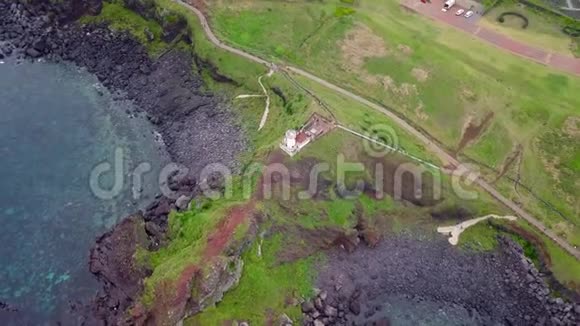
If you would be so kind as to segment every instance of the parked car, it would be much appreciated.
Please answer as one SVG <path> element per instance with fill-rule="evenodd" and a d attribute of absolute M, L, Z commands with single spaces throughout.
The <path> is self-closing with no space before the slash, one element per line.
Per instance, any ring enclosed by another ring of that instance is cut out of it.
<path fill-rule="evenodd" d="M 471 16 L 475 13 L 471 10 L 470 10 L 466 12 L 464 16 L 466 18 L 472 17 Z"/>
<path fill-rule="evenodd" d="M 446 12 L 454 6 L 455 2 L 455 0 L 448 0 L 444 2 L 444 5 L 442 9 L 443 12 Z"/>
<path fill-rule="evenodd" d="M 460 16 L 464 14 L 463 13 L 466 11 L 463 9 L 459 9 L 455 14 L 456 16 Z"/>

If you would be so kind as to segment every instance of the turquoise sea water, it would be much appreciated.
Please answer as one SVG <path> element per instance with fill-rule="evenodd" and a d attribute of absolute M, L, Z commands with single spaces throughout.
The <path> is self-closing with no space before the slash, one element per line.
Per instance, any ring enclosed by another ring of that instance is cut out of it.
<path fill-rule="evenodd" d="M 46 63 L 21 63 L 7 62 L 0 65 L 0 300 L 17 308 L 20 312 L 0 312 L 0 324 L 52 324 L 59 320 L 65 321 L 71 317 L 67 312 L 71 302 L 87 300 L 93 296 L 98 288 L 96 282 L 88 270 L 88 252 L 96 236 L 110 228 L 119 218 L 134 211 L 153 197 L 158 191 L 155 186 L 159 169 L 166 159 L 150 128 L 141 118 L 132 117 L 127 113 L 132 104 L 113 100 L 111 95 L 101 89 L 94 77 L 73 67 Z M 114 165 L 116 157 L 122 168 L 123 182 L 110 171 L 105 171 L 97 181 L 98 189 L 111 190 L 115 179 L 121 186 L 110 200 L 90 187 L 90 176 L 95 167 L 107 167 L 106 161 Z M 135 191 L 131 174 L 139 163 L 150 164 L 152 172 L 145 174 L 142 191 Z"/>

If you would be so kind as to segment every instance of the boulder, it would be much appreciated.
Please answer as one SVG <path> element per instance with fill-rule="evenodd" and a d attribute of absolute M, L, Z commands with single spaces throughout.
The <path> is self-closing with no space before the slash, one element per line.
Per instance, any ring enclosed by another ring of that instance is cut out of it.
<path fill-rule="evenodd" d="M 41 53 L 45 51 L 47 47 L 47 43 L 45 39 L 44 38 L 40 38 L 40 39 L 35 40 L 32 45 L 33 48 Z"/>
<path fill-rule="evenodd" d="M 293 325 L 293 321 L 285 313 L 281 315 L 279 319 L 279 325 L 282 326 L 289 326 Z"/>
<path fill-rule="evenodd" d="M 314 326 L 325 326 L 324 322 L 319 319 L 316 319 L 314 322 Z"/>
<path fill-rule="evenodd" d="M 155 40 L 155 36 L 148 27 L 146 29 L 145 27 L 144 33 L 146 37 L 148 42 L 151 42 Z"/>
<path fill-rule="evenodd" d="M 301 305 L 301 309 L 303 313 L 308 314 L 314 311 L 315 309 L 314 304 L 310 301 L 306 301 Z"/>
<path fill-rule="evenodd" d="M 175 203 L 176 207 L 180 210 L 186 210 L 191 200 L 191 198 L 187 196 L 183 195 L 177 199 Z"/>
<path fill-rule="evenodd" d="M 324 310 L 324 314 L 329 317 L 334 317 L 338 316 L 338 310 L 335 308 L 329 305 L 327 305 Z"/>
<path fill-rule="evenodd" d="M 26 55 L 27 55 L 33 58 L 37 58 L 41 56 L 41 53 L 37 50 L 33 48 L 29 48 L 25 51 Z"/>
<path fill-rule="evenodd" d="M 156 216 L 160 216 L 167 215 L 170 213 L 171 209 L 169 202 L 166 200 L 162 200 L 156 208 L 155 207 L 154 214 Z"/>
<path fill-rule="evenodd" d="M 314 305 L 316 309 L 320 312 L 324 312 L 324 304 L 322 300 L 318 297 L 314 300 Z"/>
<path fill-rule="evenodd" d="M 359 301 L 357 300 L 352 300 L 349 305 L 349 309 L 351 313 L 357 316 L 361 313 L 361 306 Z"/>
<path fill-rule="evenodd" d="M 146 222 L 145 225 L 145 230 L 147 234 L 151 237 L 155 239 L 155 241 L 160 242 L 163 237 L 164 237 L 164 233 L 163 231 L 156 223 L 152 222 Z"/>

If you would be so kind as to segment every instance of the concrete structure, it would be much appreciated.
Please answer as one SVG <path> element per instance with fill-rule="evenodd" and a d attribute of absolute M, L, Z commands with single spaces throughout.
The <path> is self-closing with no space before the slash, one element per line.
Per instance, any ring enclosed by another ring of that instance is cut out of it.
<path fill-rule="evenodd" d="M 297 132 L 294 130 L 288 130 L 286 133 L 286 135 L 284 141 L 286 148 L 293 150 L 296 148 L 297 144 L 296 137 L 297 139 Z"/>
<path fill-rule="evenodd" d="M 289 130 L 287 131 L 283 140 L 280 145 L 280 148 L 289 155 L 293 156 L 306 146 L 311 142 L 327 133 L 334 128 L 334 125 L 329 121 L 317 114 L 313 114 L 306 123 L 299 131 L 293 130 Z"/>

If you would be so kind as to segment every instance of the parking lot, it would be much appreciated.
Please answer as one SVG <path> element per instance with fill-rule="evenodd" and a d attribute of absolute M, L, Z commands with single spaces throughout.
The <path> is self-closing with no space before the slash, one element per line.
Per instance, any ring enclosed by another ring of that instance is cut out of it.
<path fill-rule="evenodd" d="M 466 18 L 463 16 L 456 16 L 455 14 L 459 9 L 468 10 L 465 5 L 467 3 L 462 2 L 463 6 L 457 3 L 447 12 L 441 12 L 445 1 L 441 0 L 431 0 L 431 3 L 423 3 L 417 0 L 403 0 L 402 5 L 430 18 L 444 22 L 471 33 L 475 33 L 478 27 L 476 22 L 481 18 L 481 14 L 480 10 L 474 10 L 473 16 Z"/>
<path fill-rule="evenodd" d="M 555 53 L 528 45 L 492 30 L 478 25 L 478 21 L 481 17 L 481 12 L 476 10 L 473 16 L 469 18 L 454 15 L 458 9 L 467 9 L 459 5 L 455 5 L 447 12 L 442 12 L 444 0 L 432 0 L 431 3 L 423 3 L 417 0 L 402 0 L 401 5 L 417 13 L 452 26 L 465 32 L 481 40 L 517 55 L 554 68 L 563 71 L 573 74 L 580 75 L 580 59 Z M 568 0 L 571 1 L 580 1 L 580 0 Z"/>
<path fill-rule="evenodd" d="M 577 19 L 580 19 L 580 0 L 552 0 L 548 2 L 551 2 L 554 8 L 567 15 L 571 17 L 573 17 Z"/>

